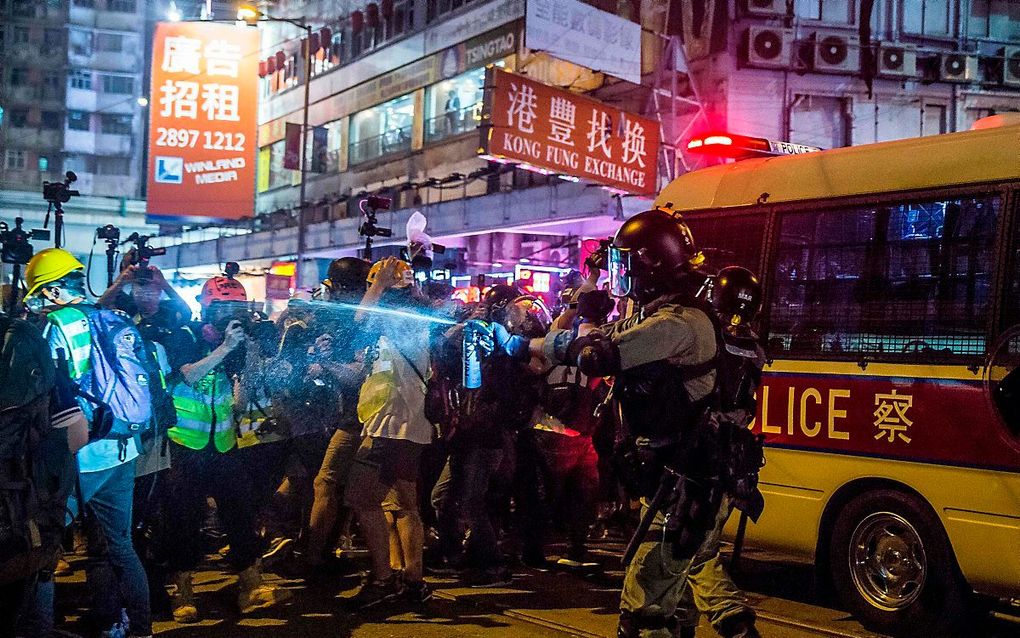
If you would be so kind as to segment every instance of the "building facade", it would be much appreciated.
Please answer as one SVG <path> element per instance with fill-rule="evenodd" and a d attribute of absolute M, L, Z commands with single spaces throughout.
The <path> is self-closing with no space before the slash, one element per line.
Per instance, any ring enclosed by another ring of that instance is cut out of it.
<path fill-rule="evenodd" d="M 31 190 L 41 187 L 41 181 L 61 178 L 66 170 L 74 171 L 79 176 L 75 187 L 85 195 L 137 198 L 141 196 L 145 108 L 138 100 L 148 92 L 143 83 L 146 31 L 146 3 L 138 0 L 74 0 L 58 3 L 29 0 L 5 0 L 0 3 L 0 105 L 4 110 L 0 141 L 4 150 L 0 170 L 0 189 Z"/>
<path fill-rule="evenodd" d="M 642 24 L 642 85 L 633 84 L 525 48 L 524 0 L 405 0 L 277 2 L 270 9 L 275 15 L 309 21 L 316 29 L 311 75 L 305 206 L 299 207 L 300 171 L 284 168 L 287 123 L 301 123 L 303 113 L 302 31 L 288 24 L 265 24 L 262 53 L 257 202 L 251 232 L 171 251 L 182 268 L 212 259 L 291 258 L 297 252 L 297 214 L 305 215 L 307 256 L 327 257 L 354 252 L 364 241 L 358 236 L 359 204 L 368 193 L 392 197 L 394 211 L 380 216 L 380 225 L 394 226 L 394 240 L 399 242 L 406 217 L 417 208 L 428 216 L 430 232 L 462 250 L 468 272 L 491 272 L 497 264 L 527 258 L 568 267 L 577 265 L 579 238 L 605 236 L 626 216 L 646 207 L 648 202 L 508 165 L 495 165 L 478 156 L 486 64 L 499 66 L 660 120 L 667 155 L 659 165 L 663 180 L 674 166 L 684 170 L 718 161 L 685 154 L 689 137 L 710 128 L 827 148 L 963 130 L 984 115 L 1020 109 L 1020 3 L 1003 0 L 873 0 L 737 0 L 599 0 L 588 3 Z M 672 86 L 672 98 L 698 104 L 682 117 L 656 96 L 653 87 Z M 682 45 L 677 55 L 661 34 L 674 35 Z M 861 29 L 862 13 L 871 10 L 870 29 Z"/>

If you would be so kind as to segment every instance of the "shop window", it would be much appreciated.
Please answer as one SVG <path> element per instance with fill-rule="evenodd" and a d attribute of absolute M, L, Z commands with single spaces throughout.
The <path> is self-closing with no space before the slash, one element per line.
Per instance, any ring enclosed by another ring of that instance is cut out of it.
<path fill-rule="evenodd" d="M 68 111 L 67 122 L 68 129 L 72 130 L 87 131 L 90 129 L 90 113 L 83 111 L 72 110 Z"/>
<path fill-rule="evenodd" d="M 485 74 L 485 68 L 481 67 L 428 87 L 426 97 L 426 119 L 425 132 L 427 141 L 435 141 L 464 132 L 475 130 L 480 122 Z"/>
<path fill-rule="evenodd" d="M 411 146 L 411 137 L 414 114 L 414 100 L 412 95 L 406 95 L 378 106 L 360 112 L 351 117 L 350 130 L 349 159 L 352 165 L 392 153 L 409 150 Z"/>
<path fill-rule="evenodd" d="M 772 348 L 797 356 L 823 355 L 884 358 L 983 356 L 991 306 L 995 231 L 1001 209 L 1001 198 L 995 195 L 949 199 L 941 199 L 848 210 L 815 210 L 782 214 L 773 273 L 770 331 Z"/>

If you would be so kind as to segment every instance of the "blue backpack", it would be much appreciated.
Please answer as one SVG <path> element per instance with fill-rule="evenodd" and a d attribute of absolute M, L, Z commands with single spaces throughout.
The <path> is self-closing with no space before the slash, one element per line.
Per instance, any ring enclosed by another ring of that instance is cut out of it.
<path fill-rule="evenodd" d="M 147 351 L 138 330 L 127 315 L 117 310 L 98 309 L 87 314 L 92 341 L 88 369 L 78 381 L 80 395 L 95 406 L 89 440 L 110 439 L 125 441 L 139 437 L 154 428 L 149 368 L 146 364 Z"/>

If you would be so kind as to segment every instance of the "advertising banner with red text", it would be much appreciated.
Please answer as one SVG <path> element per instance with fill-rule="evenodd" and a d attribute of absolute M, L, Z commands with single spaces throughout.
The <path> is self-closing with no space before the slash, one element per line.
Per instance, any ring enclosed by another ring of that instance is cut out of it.
<path fill-rule="evenodd" d="M 255 28 L 210 23 L 180 22 L 158 24 L 154 35 L 150 103 L 150 118 L 147 202 L 147 215 L 158 223 L 202 221 L 209 218 L 236 219 L 252 216 L 254 210 L 256 131 L 257 124 L 259 35 Z"/>
<path fill-rule="evenodd" d="M 648 195 L 657 192 L 657 160 L 660 142 L 658 122 L 607 106 L 595 100 L 494 68 L 488 70 L 486 109 L 489 126 L 482 126 L 482 155 L 497 161 L 518 163 L 542 172 L 560 174 L 600 184 L 629 193 Z"/>

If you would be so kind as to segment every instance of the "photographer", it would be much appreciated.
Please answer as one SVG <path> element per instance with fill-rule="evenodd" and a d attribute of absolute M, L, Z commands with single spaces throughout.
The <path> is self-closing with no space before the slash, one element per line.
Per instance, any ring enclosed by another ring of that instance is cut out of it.
<path fill-rule="evenodd" d="M 170 332 L 182 326 L 191 319 L 191 309 L 167 281 L 160 270 L 154 265 L 137 263 L 134 250 L 127 253 L 122 261 L 119 275 L 98 300 L 99 305 L 107 308 L 118 309 L 133 317 L 143 337 L 152 341 L 163 343 Z"/>
<path fill-rule="evenodd" d="M 242 370 L 244 353 L 238 349 L 245 341 L 243 316 L 247 311 L 247 296 L 242 284 L 231 277 L 215 277 L 206 282 L 199 299 L 202 309 L 202 321 L 176 330 L 167 349 L 170 356 L 172 392 L 178 415 L 178 424 L 169 431 L 173 459 L 168 516 L 177 529 L 170 548 L 173 592 L 171 601 L 174 619 L 179 622 L 193 622 L 199 619 L 190 577 L 204 555 L 199 531 L 203 521 L 207 495 L 215 498 L 225 526 L 231 549 L 228 559 L 239 575 L 238 605 L 243 614 L 271 606 L 289 598 L 289 592 L 263 584 L 259 562 L 261 547 L 255 528 L 256 507 L 252 481 L 245 464 L 236 452 L 236 435 L 233 418 L 235 403 L 233 378 Z"/>

